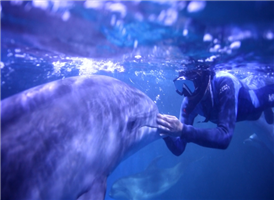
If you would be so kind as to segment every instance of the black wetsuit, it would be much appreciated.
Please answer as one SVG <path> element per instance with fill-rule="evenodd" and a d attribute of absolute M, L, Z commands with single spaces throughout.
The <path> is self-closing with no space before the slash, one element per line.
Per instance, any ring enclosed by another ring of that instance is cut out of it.
<path fill-rule="evenodd" d="M 273 123 L 273 115 L 271 107 L 274 107 L 274 84 L 268 85 L 256 90 L 251 90 L 247 88 L 234 76 L 228 73 L 222 72 L 218 72 L 212 79 L 210 83 L 209 88 L 202 100 L 190 111 L 187 107 L 191 107 L 191 102 L 188 97 L 185 97 L 182 103 L 181 109 L 180 120 L 184 125 L 183 126 L 182 136 L 177 138 L 169 137 L 164 138 L 167 145 L 173 154 L 178 155 L 182 154 L 187 143 L 192 142 L 202 146 L 223 149 L 227 148 L 231 140 L 236 122 L 244 120 L 257 120 L 261 115 L 263 111 L 269 114 L 266 119 L 268 123 Z M 192 127 L 194 119 L 198 114 L 205 117 L 206 121 L 210 121 L 217 124 L 217 128 L 207 128 L 205 129 Z"/>

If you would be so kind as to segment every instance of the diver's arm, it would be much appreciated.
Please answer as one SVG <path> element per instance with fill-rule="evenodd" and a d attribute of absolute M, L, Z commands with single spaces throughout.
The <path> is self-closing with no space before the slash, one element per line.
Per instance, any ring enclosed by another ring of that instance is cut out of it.
<path fill-rule="evenodd" d="M 157 120 L 159 126 L 158 128 L 163 132 L 161 132 L 162 137 L 166 132 L 168 136 L 163 138 L 167 146 L 172 153 L 177 156 L 181 155 L 184 151 L 187 143 L 185 139 L 179 136 L 182 134 L 184 123 L 187 123 L 192 125 L 195 117 L 198 115 L 194 113 L 194 112 L 189 115 L 186 115 L 183 111 L 185 108 L 187 104 L 187 100 L 185 97 L 183 102 L 181 106 L 180 121 L 174 116 L 164 115 L 158 115 Z"/>
<path fill-rule="evenodd" d="M 227 148 L 231 140 L 233 133 L 236 121 L 237 111 L 237 103 L 238 105 L 237 98 L 235 92 L 235 87 L 233 81 L 229 78 L 222 78 L 219 82 L 217 87 L 219 103 L 218 110 L 219 110 L 217 127 L 215 128 L 201 129 L 203 128 L 196 128 L 191 125 L 184 124 L 182 132 L 181 138 L 183 138 L 188 142 L 192 142 L 202 146 L 214 148 L 225 149 Z"/>
<path fill-rule="evenodd" d="M 177 156 L 181 155 L 184 151 L 186 146 L 186 142 L 187 143 L 185 139 L 180 137 L 172 137 L 166 136 L 168 137 L 163 138 L 168 148 L 173 154 Z"/>

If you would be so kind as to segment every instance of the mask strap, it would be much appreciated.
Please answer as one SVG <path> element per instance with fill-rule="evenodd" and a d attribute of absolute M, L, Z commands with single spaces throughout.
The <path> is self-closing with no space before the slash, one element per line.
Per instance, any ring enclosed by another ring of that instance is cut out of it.
<path fill-rule="evenodd" d="M 211 76 L 209 76 L 209 88 L 211 99 L 212 107 L 214 107 L 214 102 L 212 89 L 211 78 Z"/>

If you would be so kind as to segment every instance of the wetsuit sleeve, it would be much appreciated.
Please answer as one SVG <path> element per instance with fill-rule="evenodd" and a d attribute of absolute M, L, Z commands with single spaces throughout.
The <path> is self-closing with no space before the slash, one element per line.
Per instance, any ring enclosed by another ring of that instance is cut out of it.
<path fill-rule="evenodd" d="M 186 140 L 188 142 L 192 142 L 202 146 L 223 149 L 227 148 L 231 140 L 233 133 L 236 121 L 237 113 L 237 105 L 238 103 L 236 90 L 232 79 L 228 77 L 222 77 L 217 80 L 215 88 L 218 96 L 218 102 L 217 106 L 218 112 L 218 120 L 216 128 L 212 128 L 206 129 L 196 128 L 191 125 L 184 125 L 183 128 L 182 135 Z"/>
<path fill-rule="evenodd" d="M 177 138 L 171 137 L 166 137 L 164 138 L 163 138 L 167 146 L 172 153 L 177 156 L 181 155 L 184 151 L 187 143 L 185 139 L 181 137 L 175 137 Z M 184 113 L 183 111 L 187 105 L 188 104 L 188 100 L 189 99 L 185 98 L 184 99 L 181 106 L 180 120 L 184 125 L 184 123 L 191 124 L 192 126 L 195 117 L 198 115 L 194 113 L 194 112 L 189 115 L 186 115 L 185 111 Z"/>

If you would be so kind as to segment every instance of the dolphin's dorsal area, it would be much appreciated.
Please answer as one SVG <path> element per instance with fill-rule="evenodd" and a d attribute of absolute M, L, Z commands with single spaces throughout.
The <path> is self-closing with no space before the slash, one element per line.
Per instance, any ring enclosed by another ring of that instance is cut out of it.
<path fill-rule="evenodd" d="M 56 81 L 30 89 L 1 101 L 1 167 L 2 199 L 10 200 L 19 199 L 86 199 L 97 200 L 104 199 L 106 178 L 122 160 L 134 153 L 144 146 L 159 138 L 156 127 L 156 117 L 158 110 L 153 101 L 142 92 L 114 78 L 103 76 L 93 76 L 89 77 L 73 77 Z"/>

